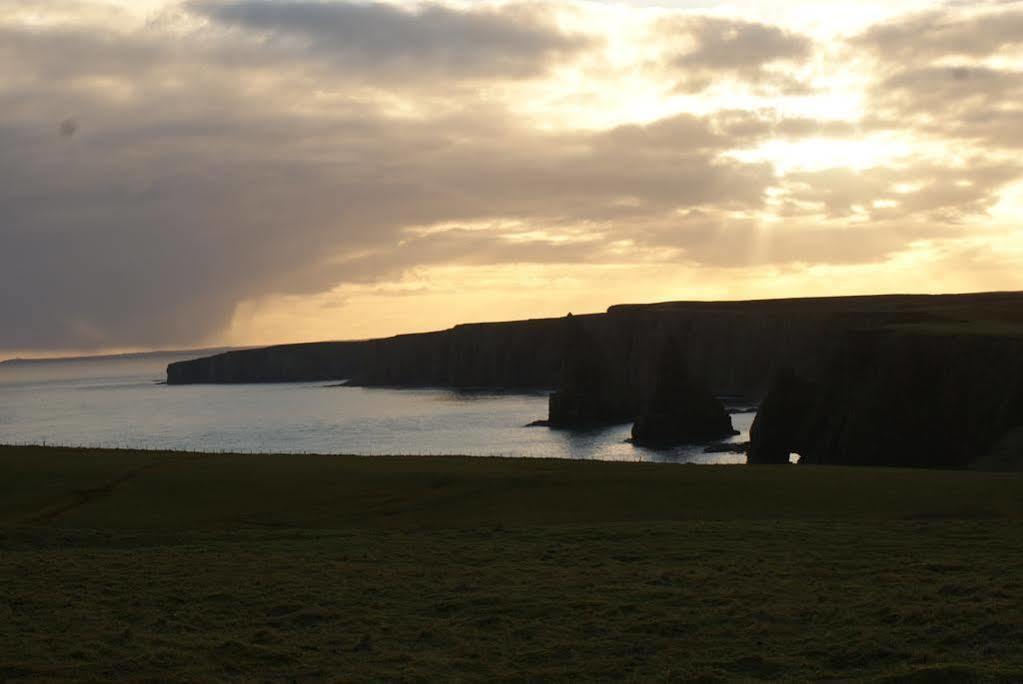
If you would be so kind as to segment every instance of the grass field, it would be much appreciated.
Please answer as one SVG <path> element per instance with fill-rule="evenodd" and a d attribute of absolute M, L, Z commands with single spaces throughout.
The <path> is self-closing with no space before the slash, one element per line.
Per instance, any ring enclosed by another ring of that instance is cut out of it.
<path fill-rule="evenodd" d="M 690 466 L 492 459 L 221 455 L 12 447 L 0 447 L 0 680 L 475 680 L 756 680 L 1021 681 L 1023 667 L 1023 476 L 1018 474 L 797 467 Z"/>

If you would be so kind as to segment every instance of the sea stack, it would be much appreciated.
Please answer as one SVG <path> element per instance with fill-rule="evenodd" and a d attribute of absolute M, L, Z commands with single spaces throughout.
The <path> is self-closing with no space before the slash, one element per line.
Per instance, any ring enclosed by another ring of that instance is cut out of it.
<path fill-rule="evenodd" d="M 553 428 L 577 429 L 626 422 L 632 417 L 631 403 L 627 394 L 612 381 L 610 365 L 603 352 L 599 342 L 576 317 L 569 315 L 564 319 L 565 331 L 565 343 L 561 374 L 557 390 L 550 395 L 548 425 Z"/>
<path fill-rule="evenodd" d="M 682 444 L 717 440 L 738 434 L 733 428 L 730 416 L 722 404 L 702 381 L 689 372 L 681 346 L 669 339 L 663 347 L 653 391 L 633 425 L 632 438 L 635 444 L 647 446 L 666 447 Z"/>
<path fill-rule="evenodd" d="M 807 417 L 817 399 L 813 385 L 799 376 L 791 368 L 783 368 L 775 377 L 768 393 L 764 398 L 751 428 L 751 442 L 747 460 L 748 464 L 788 464 L 792 453 L 803 453 L 807 444 Z"/>

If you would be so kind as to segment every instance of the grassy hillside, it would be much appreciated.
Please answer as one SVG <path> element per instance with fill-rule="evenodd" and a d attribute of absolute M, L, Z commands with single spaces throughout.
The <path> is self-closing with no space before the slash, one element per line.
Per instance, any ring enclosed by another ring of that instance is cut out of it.
<path fill-rule="evenodd" d="M 1023 475 L 985 473 L 794 467 L 755 468 L 483 459 L 220 455 L 0 447 L 0 679 L 252 680 L 594 679 L 665 680 L 802 679 L 1019 680 L 1023 673 Z"/>

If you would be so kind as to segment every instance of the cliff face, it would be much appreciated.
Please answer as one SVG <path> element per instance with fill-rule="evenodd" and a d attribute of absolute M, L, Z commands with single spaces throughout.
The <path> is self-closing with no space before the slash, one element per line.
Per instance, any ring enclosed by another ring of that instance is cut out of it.
<path fill-rule="evenodd" d="M 523 388 L 549 388 L 556 385 L 563 352 L 560 318 L 543 320 L 457 326 L 451 330 L 362 341 L 312 343 L 274 346 L 260 349 L 239 350 L 172 364 L 167 369 L 168 384 L 292 382 L 349 380 L 354 384 L 369 386 L 433 386 Z"/>
<path fill-rule="evenodd" d="M 761 397 L 780 368 L 791 368 L 805 377 L 819 376 L 849 330 L 867 330 L 892 325 L 957 319 L 967 314 L 1001 320 L 1017 315 L 1023 323 L 1023 293 L 998 293 L 978 295 L 855 297 L 737 302 L 686 302 L 611 307 L 606 314 L 574 316 L 571 320 L 588 340 L 594 354 L 602 359 L 602 383 L 636 410 L 654 386 L 659 351 L 669 335 L 684 345 L 686 366 L 716 394 Z M 568 318 L 459 325 L 449 330 L 364 341 L 286 345 L 257 350 L 238 351 L 170 365 L 167 378 L 170 384 L 340 380 L 345 379 L 364 385 L 530 388 L 555 388 L 559 383 L 566 360 Z"/>
<path fill-rule="evenodd" d="M 197 359 L 172 363 L 167 368 L 167 384 L 286 382 L 340 380 L 351 377 L 366 361 L 367 342 L 323 342 L 305 344 L 283 345 L 257 349 L 236 350 Z"/>
<path fill-rule="evenodd" d="M 786 463 L 790 452 L 800 454 L 800 463 L 826 464 L 964 467 L 977 462 L 1006 462 L 1005 451 L 1023 426 L 1023 336 L 911 331 L 869 331 L 847 334 L 821 374 L 814 376 L 782 373 L 764 400 L 751 430 L 750 463 Z"/>
<path fill-rule="evenodd" d="M 352 376 L 352 383 L 369 386 L 427 386 L 517 388 L 550 388 L 556 384 L 561 365 L 564 338 L 562 319 L 540 319 L 514 322 L 459 325 L 449 330 L 431 333 L 404 335 L 367 342 L 367 353 L 361 365 Z"/>
<path fill-rule="evenodd" d="M 350 380 L 355 384 L 370 386 L 430 386 L 520 388 L 553 388 L 559 385 L 568 353 L 567 319 L 542 319 L 507 323 L 461 325 L 446 331 L 355 342 L 331 342 L 280 346 L 230 352 L 168 366 L 169 384 Z M 774 369 L 787 365 L 811 369 L 837 333 L 851 324 L 845 315 L 823 314 L 735 312 L 708 310 L 653 311 L 626 308 L 599 315 L 574 316 L 575 324 L 588 341 L 589 353 L 599 358 L 602 381 L 608 391 L 635 409 L 657 376 L 657 356 L 666 336 L 672 335 L 685 342 L 687 366 L 716 393 L 756 396 L 764 392 Z"/>

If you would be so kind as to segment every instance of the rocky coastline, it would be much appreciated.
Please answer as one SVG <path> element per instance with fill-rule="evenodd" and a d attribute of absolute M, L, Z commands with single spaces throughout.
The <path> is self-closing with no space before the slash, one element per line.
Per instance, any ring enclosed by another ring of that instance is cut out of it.
<path fill-rule="evenodd" d="M 460 325 L 444 331 L 371 340 L 290 345 L 236 351 L 169 365 L 167 384 L 305 381 L 343 381 L 362 386 L 551 389 L 547 425 L 557 429 L 634 421 L 637 443 L 696 441 L 726 432 L 727 410 L 706 400 L 706 396 L 738 395 L 761 405 L 751 435 L 749 463 L 788 463 L 791 454 L 799 454 L 801 463 L 965 467 L 981 461 L 1003 464 L 1023 463 L 1015 453 L 1021 440 L 1010 437 L 1023 427 L 1023 292 L 960 295 L 902 295 L 725 302 L 685 302 L 612 306 L 606 313 L 498 323 Z"/>

